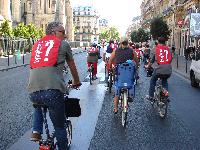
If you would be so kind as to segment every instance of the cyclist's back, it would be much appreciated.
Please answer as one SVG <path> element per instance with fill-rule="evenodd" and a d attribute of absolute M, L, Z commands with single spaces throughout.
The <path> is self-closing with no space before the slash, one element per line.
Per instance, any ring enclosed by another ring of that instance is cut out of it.
<path fill-rule="evenodd" d="M 128 39 L 126 38 L 121 38 L 121 43 L 119 48 L 112 53 L 109 61 L 109 65 L 110 67 L 113 62 L 115 59 L 115 63 L 118 65 L 119 65 L 126 62 L 128 60 L 130 60 L 134 62 L 135 61 L 138 66 L 138 61 L 136 55 L 136 53 L 132 50 L 134 49 L 129 48 L 128 41 Z M 117 113 L 118 109 L 119 92 L 120 89 L 119 88 L 116 83 L 115 89 L 114 106 L 114 113 Z M 126 78 L 124 75 L 122 78 Z"/>
<path fill-rule="evenodd" d="M 163 37 L 159 38 L 158 39 L 159 44 L 155 47 L 155 51 L 153 55 L 152 59 L 148 67 L 152 65 L 154 62 L 153 69 L 154 67 L 154 71 L 151 78 L 149 92 L 149 96 L 147 98 L 151 101 L 154 95 L 155 88 L 158 77 L 162 77 L 162 83 L 164 88 L 167 89 L 168 89 L 168 84 L 167 80 L 170 76 L 172 72 L 172 65 L 171 67 L 172 56 L 168 46 L 165 45 L 165 38 L 161 38 Z M 157 63 L 154 63 L 155 62 Z"/>

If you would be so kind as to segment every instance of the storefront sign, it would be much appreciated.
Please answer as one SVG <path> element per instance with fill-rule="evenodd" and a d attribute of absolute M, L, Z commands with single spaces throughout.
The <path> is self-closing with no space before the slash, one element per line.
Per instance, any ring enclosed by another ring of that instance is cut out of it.
<path fill-rule="evenodd" d="M 196 37 L 200 36 L 200 13 L 191 13 L 190 20 L 190 36 Z"/>

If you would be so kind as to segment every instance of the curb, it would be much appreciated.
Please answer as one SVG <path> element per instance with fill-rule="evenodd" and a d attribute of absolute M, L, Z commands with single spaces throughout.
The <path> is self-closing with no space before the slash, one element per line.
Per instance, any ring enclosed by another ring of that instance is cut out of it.
<path fill-rule="evenodd" d="M 189 80 L 190 80 L 190 78 L 187 74 L 177 70 L 176 71 L 173 67 L 173 72 L 174 72 L 183 77 Z"/>
<path fill-rule="evenodd" d="M 14 66 L 6 68 L 0 69 L 0 71 L 8 71 L 8 70 L 20 67 L 25 67 L 30 64 L 21 64 L 23 65 Z"/>

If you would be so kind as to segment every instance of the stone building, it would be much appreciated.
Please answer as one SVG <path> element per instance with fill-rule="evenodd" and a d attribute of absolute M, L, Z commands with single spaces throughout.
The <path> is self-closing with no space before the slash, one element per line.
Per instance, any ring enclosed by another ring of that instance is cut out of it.
<path fill-rule="evenodd" d="M 99 33 L 99 20 L 98 22 L 99 17 L 96 11 L 93 7 L 89 6 L 81 7 L 80 5 L 79 7 L 75 7 L 73 10 L 73 14 L 74 16 L 73 21 L 75 29 L 75 41 L 85 41 L 89 42 L 98 41 Z"/>
<path fill-rule="evenodd" d="M 168 43 L 170 46 L 175 45 L 177 49 L 177 53 L 181 55 L 184 55 L 184 50 L 187 46 L 192 45 L 196 45 L 194 38 L 190 37 L 189 32 L 189 26 L 188 21 L 189 23 L 190 14 L 193 12 L 198 12 L 199 8 L 200 1 L 198 0 L 143 0 L 141 7 L 142 21 L 142 27 L 145 28 L 149 28 L 150 23 L 153 18 L 156 17 L 163 17 L 163 18 L 167 23 L 171 32 L 170 38 L 169 38 Z"/>
<path fill-rule="evenodd" d="M 66 29 L 66 33 L 68 34 L 68 40 L 73 41 L 73 23 L 72 19 L 73 17 L 72 8 L 70 2 L 70 0 L 1 0 L 0 3 L 0 23 L 3 19 L 8 19 L 13 24 L 11 25 L 16 26 L 18 23 L 23 22 L 26 24 L 32 23 L 41 28 L 45 31 L 46 28 L 48 23 L 52 21 L 59 21 L 63 24 Z"/>
<path fill-rule="evenodd" d="M 11 17 L 12 19 L 11 15 L 11 12 L 10 7 L 11 1 L 9 0 L 0 0 L 0 23 L 5 19 L 10 21 L 11 23 Z"/>

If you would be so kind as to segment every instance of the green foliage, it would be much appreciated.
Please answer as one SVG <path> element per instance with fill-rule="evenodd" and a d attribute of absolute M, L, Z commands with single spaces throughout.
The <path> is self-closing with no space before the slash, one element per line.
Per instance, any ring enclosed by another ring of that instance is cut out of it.
<path fill-rule="evenodd" d="M 111 39 L 119 40 L 119 34 L 118 30 L 114 27 L 110 27 L 110 28 L 104 30 L 100 33 L 99 38 L 100 42 L 102 39 L 106 39 L 104 40 L 109 41 Z"/>
<path fill-rule="evenodd" d="M 19 25 L 13 29 L 14 35 L 16 37 L 25 38 L 29 38 L 30 33 L 29 35 L 29 33 L 26 25 L 23 24 L 25 23 L 19 23 L 21 24 L 17 24 Z"/>
<path fill-rule="evenodd" d="M 20 23 L 13 31 L 14 31 L 14 36 L 24 38 L 26 39 L 31 38 L 35 38 L 37 39 L 43 36 L 44 34 L 44 32 L 42 31 L 43 30 L 38 28 L 33 24 L 24 25 L 24 23 Z"/>
<path fill-rule="evenodd" d="M 13 32 L 8 20 L 6 20 L 1 24 L 0 29 L 0 35 L 7 37 L 12 37 L 13 36 Z"/>
<path fill-rule="evenodd" d="M 149 32 L 148 32 L 141 28 L 139 28 L 138 31 L 133 31 L 131 34 L 131 41 L 138 43 L 139 42 L 144 42 L 148 41 L 150 36 Z"/>
<path fill-rule="evenodd" d="M 154 18 L 151 23 L 150 28 L 150 32 L 154 40 L 158 39 L 158 37 L 163 37 L 167 39 L 168 39 L 171 31 L 170 31 L 168 26 L 167 23 L 162 19 L 164 18 Z"/>

